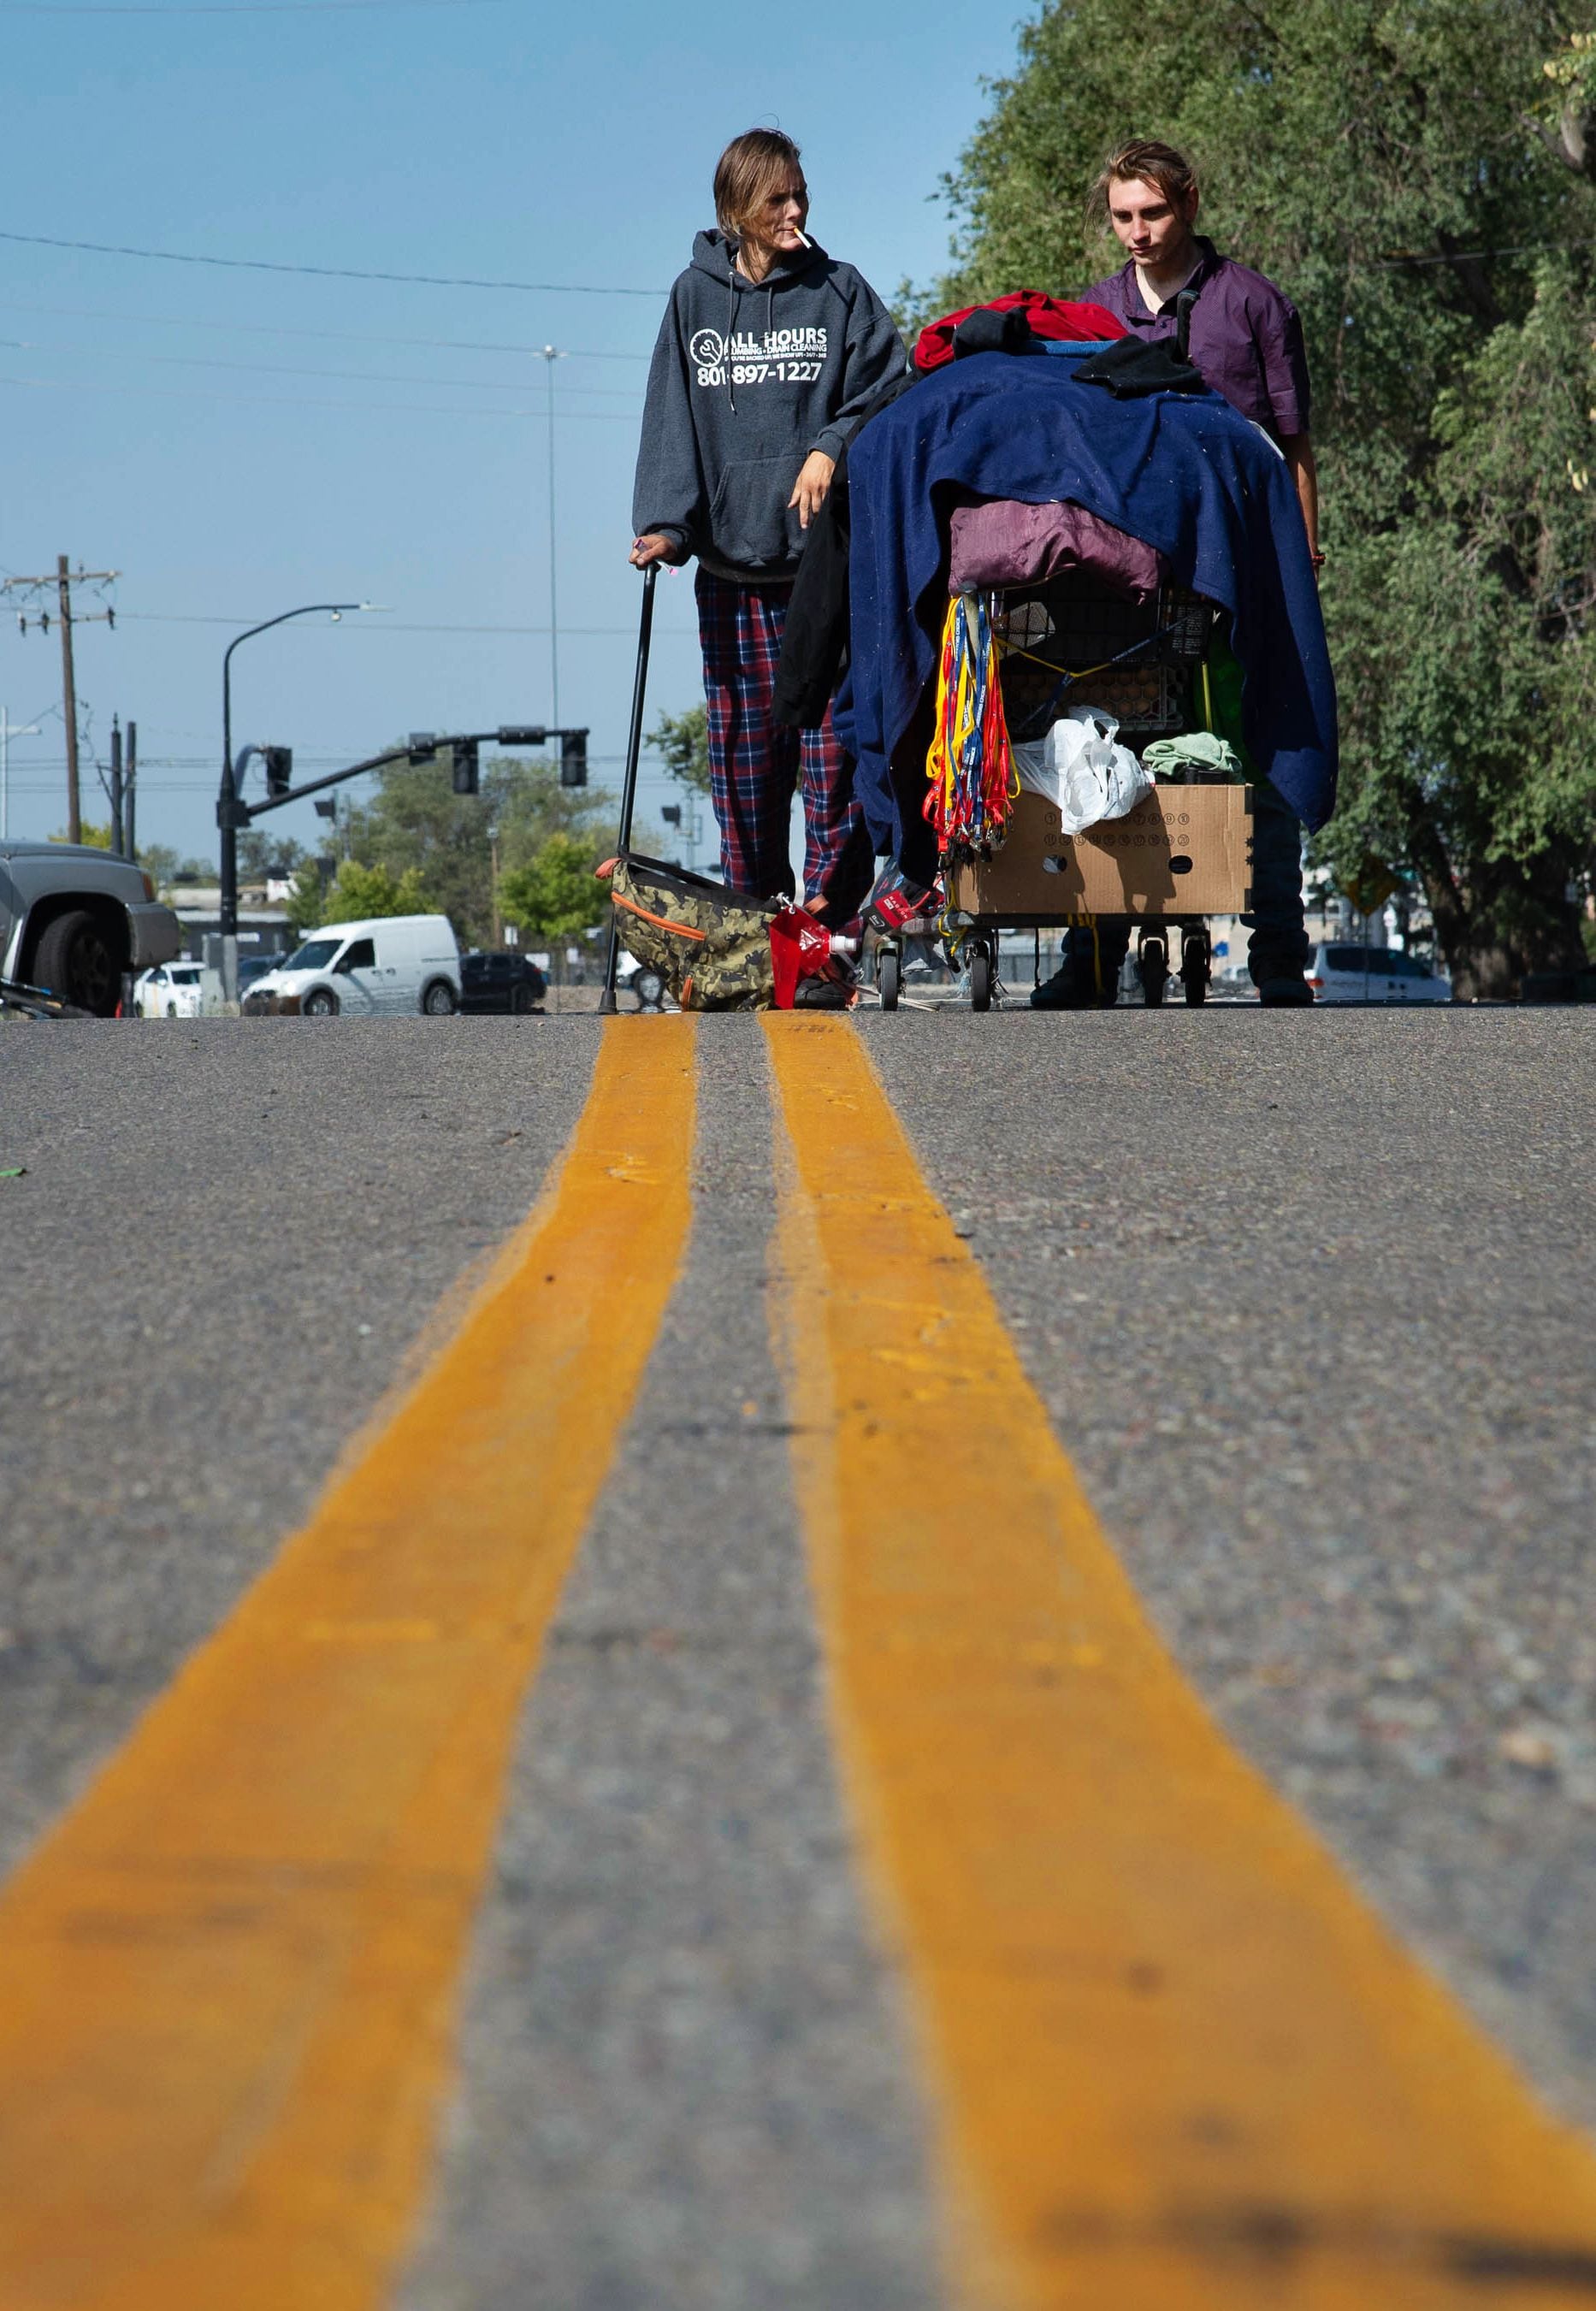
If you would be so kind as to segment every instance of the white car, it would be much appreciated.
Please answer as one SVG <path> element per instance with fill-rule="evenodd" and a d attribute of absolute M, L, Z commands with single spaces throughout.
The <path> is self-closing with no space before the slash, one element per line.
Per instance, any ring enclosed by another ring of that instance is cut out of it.
<path fill-rule="evenodd" d="M 1313 949 L 1307 976 L 1317 1003 L 1385 1003 L 1451 1002 L 1452 982 L 1402 950 L 1322 942 Z"/>
<path fill-rule="evenodd" d="M 282 964 L 256 980 L 240 1007 L 246 1013 L 312 1016 L 383 1014 L 446 1016 L 458 1009 L 461 992 L 460 959 L 453 929 L 444 915 L 420 915 L 371 919 L 320 927 Z"/>
<path fill-rule="evenodd" d="M 198 963 L 177 961 L 161 964 L 143 972 L 135 981 L 134 994 L 135 1015 L 142 1018 L 194 1018 L 201 1016 L 205 974 L 204 966 Z"/>

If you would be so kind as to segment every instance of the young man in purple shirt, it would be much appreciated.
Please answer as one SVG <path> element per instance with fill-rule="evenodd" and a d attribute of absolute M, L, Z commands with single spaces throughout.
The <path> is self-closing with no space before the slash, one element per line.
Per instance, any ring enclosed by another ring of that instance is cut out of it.
<path fill-rule="evenodd" d="M 1092 191 L 1087 214 L 1105 219 L 1129 256 L 1123 267 L 1084 293 L 1117 315 L 1132 333 L 1150 340 L 1175 336 L 1181 291 L 1196 292 L 1190 319 L 1189 356 L 1207 384 L 1273 437 L 1292 470 L 1315 564 L 1320 564 L 1316 475 L 1310 431 L 1310 386 L 1300 318 L 1289 299 L 1267 277 L 1218 254 L 1212 241 L 1193 231 L 1200 196 L 1194 170 L 1180 153 L 1158 142 L 1140 141 L 1123 145 L 1112 155 Z"/>
<path fill-rule="evenodd" d="M 1219 255 L 1211 241 L 1193 231 L 1199 198 L 1195 173 L 1182 155 L 1167 144 L 1142 139 L 1113 152 L 1093 190 L 1087 214 L 1106 219 L 1129 257 L 1121 269 L 1082 293 L 1115 314 L 1133 335 L 1152 340 L 1176 336 L 1182 291 L 1196 292 L 1189 321 L 1188 356 L 1208 386 L 1271 435 L 1292 472 L 1315 567 L 1321 566 L 1316 476 L 1310 430 L 1310 388 L 1300 319 L 1293 304 L 1269 279 Z M 1309 952 L 1302 901 L 1300 827 L 1284 799 L 1263 780 L 1257 789 L 1249 968 L 1265 1005 L 1305 1005 L 1313 999 L 1304 976 Z M 1071 937 L 1060 972 L 1032 994 L 1035 1008 L 1074 1008 L 1112 999 L 1114 976 L 1129 942 L 1129 919 L 1103 919 L 1095 938 Z"/>

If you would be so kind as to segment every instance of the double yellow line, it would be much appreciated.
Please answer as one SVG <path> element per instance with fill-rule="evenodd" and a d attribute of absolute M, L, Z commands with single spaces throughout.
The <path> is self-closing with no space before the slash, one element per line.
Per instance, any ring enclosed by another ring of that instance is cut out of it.
<path fill-rule="evenodd" d="M 1423 2311 L 1468 2304 L 1572 2311 L 1596 2303 L 1596 2159 L 1548 2116 L 1451 2001 L 1385 1934 L 1301 1824 L 1225 1742 L 1158 1643 L 1076 1483 L 973 1261 L 949 1225 L 846 1022 L 790 1016 L 766 1023 L 784 1129 L 778 1328 L 796 1414 L 795 1469 L 829 1660 L 838 1745 L 865 1864 L 912 1985 L 941 2139 L 951 2273 L 965 2301 L 1017 2311 Z M 21 2311 L 353 2311 L 382 2301 L 414 2218 L 448 2062 L 454 1986 L 493 1833 L 517 1707 L 645 1365 L 686 1244 L 693 1120 L 693 1021 L 611 1023 L 582 1121 L 558 1179 L 456 1341 L 16 1879 L 0 1910 L 0 2307 Z"/>
<path fill-rule="evenodd" d="M 81 1801 L 13 1881 L 0 1909 L 0 2311 L 360 2311 L 380 2301 L 415 2218 L 449 2060 L 455 1986 L 495 1827 L 518 1706 L 658 1330 L 687 1236 L 695 1092 L 693 1024 L 626 1019 L 606 1030 L 587 1107 L 558 1176 L 459 1332 L 372 1444 L 149 1713 Z"/>

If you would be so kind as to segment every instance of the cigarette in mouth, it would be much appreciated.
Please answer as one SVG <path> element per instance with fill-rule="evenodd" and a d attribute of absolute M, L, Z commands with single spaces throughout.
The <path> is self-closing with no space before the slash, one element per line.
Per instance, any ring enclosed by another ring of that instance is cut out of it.
<path fill-rule="evenodd" d="M 806 249 L 812 248 L 813 244 L 807 235 L 799 228 L 794 228 L 798 237 Z"/>

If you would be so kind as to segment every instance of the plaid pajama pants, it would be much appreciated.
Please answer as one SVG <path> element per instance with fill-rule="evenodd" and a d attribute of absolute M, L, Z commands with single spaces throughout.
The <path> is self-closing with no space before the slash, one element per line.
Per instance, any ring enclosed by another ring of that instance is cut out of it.
<path fill-rule="evenodd" d="M 826 898 L 826 918 L 836 925 L 856 913 L 874 876 L 873 850 L 853 789 L 853 763 L 833 736 L 830 712 L 820 729 L 798 731 L 774 726 L 770 704 L 790 592 L 789 585 L 749 586 L 728 581 L 699 568 L 696 581 L 707 708 L 711 799 L 721 838 L 721 873 L 728 885 L 762 897 L 793 894 L 789 835 L 792 799 L 801 774 L 805 827 L 804 895 Z"/>

